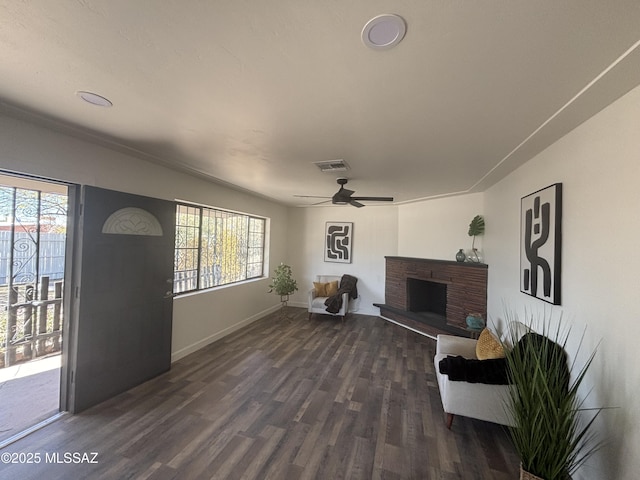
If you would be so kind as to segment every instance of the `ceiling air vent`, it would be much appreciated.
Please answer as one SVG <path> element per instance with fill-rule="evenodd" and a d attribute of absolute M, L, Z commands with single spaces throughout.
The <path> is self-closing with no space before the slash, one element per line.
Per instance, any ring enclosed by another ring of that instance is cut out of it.
<path fill-rule="evenodd" d="M 324 161 L 316 162 L 312 162 L 323 172 L 340 172 L 348 170 L 349 168 L 345 161 L 341 159 Z"/>

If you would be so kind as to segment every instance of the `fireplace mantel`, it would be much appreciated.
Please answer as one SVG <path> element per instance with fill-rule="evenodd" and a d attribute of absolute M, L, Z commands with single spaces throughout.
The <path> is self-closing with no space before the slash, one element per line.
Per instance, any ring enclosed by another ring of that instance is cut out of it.
<path fill-rule="evenodd" d="M 466 329 L 466 318 L 469 313 L 479 313 L 486 317 L 488 265 L 484 264 L 460 262 L 444 260 L 387 256 L 386 261 L 385 290 L 385 304 L 376 304 L 380 309 L 381 315 L 401 324 L 432 336 L 442 333 L 470 336 L 470 332 Z M 438 283 L 446 286 L 446 315 L 427 312 L 413 312 L 410 308 L 410 296 L 408 285 L 410 279 Z"/>

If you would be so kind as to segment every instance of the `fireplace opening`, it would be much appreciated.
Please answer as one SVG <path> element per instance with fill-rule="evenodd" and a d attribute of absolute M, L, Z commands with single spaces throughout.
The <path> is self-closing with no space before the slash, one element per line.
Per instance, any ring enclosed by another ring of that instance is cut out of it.
<path fill-rule="evenodd" d="M 447 284 L 443 283 L 428 281 L 412 278 L 407 278 L 407 310 L 411 312 L 446 317 L 447 297 Z"/>

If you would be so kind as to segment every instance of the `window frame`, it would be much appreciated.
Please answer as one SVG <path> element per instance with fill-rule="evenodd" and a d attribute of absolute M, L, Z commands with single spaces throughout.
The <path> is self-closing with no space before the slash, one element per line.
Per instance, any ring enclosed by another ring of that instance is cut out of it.
<path fill-rule="evenodd" d="M 268 218 L 257 215 L 181 201 L 176 201 L 176 234 L 174 252 L 174 272 L 172 293 L 176 296 L 223 287 L 254 280 L 264 278 L 267 260 L 266 255 Z M 239 263 L 231 262 L 234 267 L 238 265 L 243 266 L 242 278 L 212 285 L 208 282 L 203 282 L 204 273 L 203 256 L 212 254 L 203 245 L 203 227 L 204 219 L 224 220 L 226 215 L 230 219 L 240 218 L 247 225 L 244 230 L 245 244 L 241 250 L 243 261 Z M 180 235 L 184 234 L 183 229 L 190 229 L 190 233 L 195 234 L 197 246 L 183 246 L 178 244 Z M 191 258 L 192 268 L 177 269 L 180 261 L 185 262 L 185 257 L 179 259 L 180 251 L 195 252 L 195 259 Z M 257 250 L 260 254 L 260 274 L 249 276 L 250 266 L 254 266 L 259 262 L 251 261 L 250 252 Z M 181 221 L 181 209 L 186 209 L 185 215 L 198 216 L 193 222 L 188 219 L 183 225 Z M 258 233 L 260 237 L 259 247 L 250 243 L 250 239 Z M 190 277 L 177 278 L 180 273 L 195 273 Z M 178 286 L 186 284 L 187 288 L 177 291 Z M 261 228 L 255 231 L 256 222 L 261 223 Z M 194 282 L 195 286 L 188 288 L 189 282 Z"/>

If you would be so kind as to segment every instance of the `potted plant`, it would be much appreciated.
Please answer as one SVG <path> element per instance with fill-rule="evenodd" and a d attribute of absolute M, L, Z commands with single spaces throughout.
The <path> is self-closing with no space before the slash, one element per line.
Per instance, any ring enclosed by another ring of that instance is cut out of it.
<path fill-rule="evenodd" d="M 584 399 L 580 399 L 578 391 L 595 356 L 595 350 L 588 358 L 583 367 L 579 368 L 573 362 L 569 362 L 565 349 L 570 335 L 570 328 L 563 334 L 559 325 L 551 331 L 548 320 L 544 320 L 540 336 L 531 330 L 531 322 L 527 327 L 531 331 L 518 340 L 515 330 L 511 331 L 509 342 L 514 348 L 505 348 L 507 370 L 511 382 L 506 409 L 514 423 L 509 429 L 512 440 L 521 460 L 521 480 L 543 479 L 548 480 L 567 480 L 601 445 L 595 438 L 592 426 L 602 408 L 584 408 Z M 592 418 L 583 418 L 589 410 Z M 579 351 L 582 341 L 578 345 Z"/>
<path fill-rule="evenodd" d="M 276 294 L 280 296 L 280 300 L 283 308 L 285 307 L 290 295 L 298 290 L 297 284 L 295 279 L 293 279 L 291 266 L 281 263 L 275 270 L 272 278 L 272 282 L 269 286 L 269 293 L 275 292 Z"/>
<path fill-rule="evenodd" d="M 469 225 L 468 235 L 473 237 L 472 244 L 472 248 L 467 256 L 467 258 L 470 262 L 479 263 L 482 261 L 480 254 L 477 248 L 475 248 L 475 240 L 476 236 L 484 234 L 485 228 L 485 223 L 484 218 L 480 215 L 476 215 L 472 220 Z"/>

